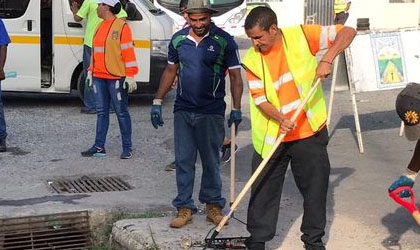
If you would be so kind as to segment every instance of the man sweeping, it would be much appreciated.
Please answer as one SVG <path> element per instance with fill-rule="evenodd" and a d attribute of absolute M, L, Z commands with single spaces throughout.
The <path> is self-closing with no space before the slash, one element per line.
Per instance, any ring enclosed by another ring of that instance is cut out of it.
<path fill-rule="evenodd" d="M 249 83 L 250 99 L 250 112 L 254 153 L 252 161 L 253 173 L 270 152 L 281 133 L 287 133 L 282 144 L 277 149 L 252 187 L 248 211 L 247 228 L 251 235 L 246 242 L 247 248 L 251 250 L 264 250 L 266 241 L 270 240 L 275 236 L 283 183 L 289 163 L 297 186 L 304 199 L 302 227 L 302 239 L 306 250 L 325 250 L 322 239 L 326 222 L 326 200 L 330 169 L 327 148 L 329 138 L 326 126 L 326 107 L 321 84 L 307 103 L 295 122 L 290 121 L 293 114 L 311 88 L 316 79 L 324 80 L 331 72 L 331 66 L 335 57 L 350 44 L 356 33 L 354 29 L 340 25 L 335 26 L 305 25 L 278 29 L 276 14 L 268 7 L 256 7 L 248 15 L 245 21 L 245 30 L 253 45 L 248 51 L 243 61 Z M 314 55 L 322 49 L 328 49 L 318 64 Z"/>

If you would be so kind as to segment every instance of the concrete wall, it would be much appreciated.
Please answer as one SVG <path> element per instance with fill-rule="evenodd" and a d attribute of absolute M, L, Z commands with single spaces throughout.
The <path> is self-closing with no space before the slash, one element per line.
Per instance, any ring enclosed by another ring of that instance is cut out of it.
<path fill-rule="evenodd" d="M 390 29 L 404 27 L 413 27 L 418 25 L 419 21 L 420 5 L 420 1 L 416 0 L 416 3 L 389 3 L 389 0 L 352 0 L 350 11 L 350 16 L 346 24 L 355 28 L 357 23 L 357 18 L 370 18 L 370 29 Z"/>

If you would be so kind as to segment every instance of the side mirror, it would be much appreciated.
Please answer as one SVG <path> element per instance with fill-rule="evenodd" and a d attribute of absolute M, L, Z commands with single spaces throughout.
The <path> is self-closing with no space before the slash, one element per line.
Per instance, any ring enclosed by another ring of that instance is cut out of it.
<path fill-rule="evenodd" d="M 127 13 L 127 20 L 134 21 L 141 21 L 143 18 L 141 14 L 137 9 L 134 3 L 128 2 L 126 3 L 125 9 Z"/>

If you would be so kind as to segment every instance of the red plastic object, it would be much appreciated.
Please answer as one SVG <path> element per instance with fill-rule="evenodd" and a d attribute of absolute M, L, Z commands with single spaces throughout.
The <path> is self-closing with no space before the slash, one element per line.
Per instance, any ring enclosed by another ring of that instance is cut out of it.
<path fill-rule="evenodd" d="M 404 207 L 412 214 L 417 211 L 418 211 L 418 209 L 415 203 L 415 195 L 411 187 L 409 186 L 402 186 L 389 193 L 390 197 L 396 201 L 398 203 Z M 410 192 L 411 196 L 411 200 L 409 200 L 399 197 L 398 194 L 405 190 L 407 190 Z"/>

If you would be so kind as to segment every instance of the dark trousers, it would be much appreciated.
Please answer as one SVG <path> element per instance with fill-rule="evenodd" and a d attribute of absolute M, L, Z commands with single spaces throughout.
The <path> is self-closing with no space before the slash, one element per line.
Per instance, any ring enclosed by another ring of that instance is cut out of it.
<path fill-rule="evenodd" d="M 304 199 L 303 208 L 303 218 L 301 228 L 302 235 L 301 238 L 308 250 L 321 250 L 325 249 L 322 239 L 325 233 L 324 230 L 326 223 L 326 199 L 329 179 L 330 167 L 327 150 L 328 139 L 328 133 L 326 127 L 316 134 L 308 138 L 291 142 L 282 143 L 264 169 L 261 174 L 252 187 L 251 192 L 251 197 L 248 209 L 247 228 L 251 235 L 247 243 L 248 248 L 252 250 L 257 250 L 264 249 L 264 242 L 271 240 L 275 235 L 278 218 L 281 195 L 286 171 L 290 162 L 292 172 L 297 186 Z M 252 170 L 255 171 L 263 159 L 259 154 L 255 153 L 252 160 Z"/>

